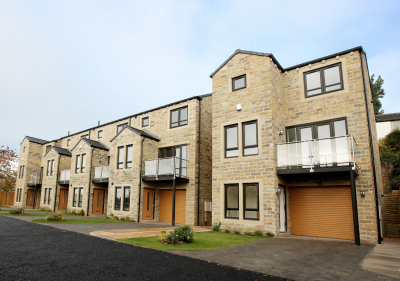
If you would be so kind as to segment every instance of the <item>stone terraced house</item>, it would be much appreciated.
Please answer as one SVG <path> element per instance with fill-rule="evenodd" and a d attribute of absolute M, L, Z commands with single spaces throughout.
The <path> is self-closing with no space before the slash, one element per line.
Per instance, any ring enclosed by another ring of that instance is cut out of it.
<path fill-rule="evenodd" d="M 382 183 L 375 121 L 366 56 L 361 46 L 284 69 L 272 54 L 237 50 L 211 74 L 213 88 L 212 95 L 199 96 L 131 116 L 49 142 L 26 136 L 21 145 L 19 179 L 17 180 L 15 206 L 47 206 L 54 210 L 83 209 L 86 215 L 104 215 L 127 216 L 138 221 L 171 222 L 174 216 L 177 224 L 202 225 L 221 222 L 226 227 L 252 230 L 260 229 L 278 236 L 297 235 L 354 240 L 355 244 L 366 243 L 379 243 L 385 230 L 382 194 Z M 36 186 L 29 176 L 36 173 Z"/>

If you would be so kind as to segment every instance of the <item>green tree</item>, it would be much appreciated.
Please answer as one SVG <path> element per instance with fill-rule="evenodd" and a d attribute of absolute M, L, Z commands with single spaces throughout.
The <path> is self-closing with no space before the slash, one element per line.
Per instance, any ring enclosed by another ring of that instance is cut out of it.
<path fill-rule="evenodd" d="M 385 96 L 385 92 L 382 86 L 384 82 L 384 80 L 379 75 L 375 82 L 375 74 L 372 74 L 370 81 L 372 93 L 374 109 L 376 115 L 384 114 L 384 110 L 382 108 L 382 104 L 380 100 L 382 98 Z"/>
<path fill-rule="evenodd" d="M 8 148 L 4 148 L 4 146 L 0 146 L 0 191 L 5 191 L 9 192 L 10 191 L 14 191 L 16 182 L 17 172 L 15 167 L 18 160 L 18 156 L 14 150 Z"/>
<path fill-rule="evenodd" d="M 383 139 L 379 140 L 379 145 L 380 157 L 382 165 L 385 165 L 389 167 L 390 178 L 391 188 L 394 190 L 400 190 L 400 130 L 396 129 L 391 132 Z"/>

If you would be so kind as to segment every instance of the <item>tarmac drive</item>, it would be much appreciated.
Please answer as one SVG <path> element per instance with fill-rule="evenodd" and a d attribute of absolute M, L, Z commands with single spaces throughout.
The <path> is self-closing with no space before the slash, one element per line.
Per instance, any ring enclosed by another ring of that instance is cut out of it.
<path fill-rule="evenodd" d="M 288 280 L 277 277 L 273 277 L 223 266 L 205 261 L 184 257 L 157 250 L 149 249 L 59 229 L 10 218 L 0 216 L 0 280 L 7 280 Z"/>

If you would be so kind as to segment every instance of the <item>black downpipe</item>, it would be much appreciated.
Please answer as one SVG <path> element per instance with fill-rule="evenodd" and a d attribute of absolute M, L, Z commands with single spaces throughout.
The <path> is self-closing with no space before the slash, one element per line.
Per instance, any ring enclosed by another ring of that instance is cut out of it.
<path fill-rule="evenodd" d="M 173 198 L 172 207 L 172 226 L 175 226 L 175 207 L 176 191 L 176 180 L 174 177 L 173 182 L 173 196 L 172 200 Z"/>
<path fill-rule="evenodd" d="M 197 210 L 198 226 L 200 226 L 200 220 L 199 216 L 200 212 L 200 158 L 201 160 L 200 155 L 201 148 L 200 150 L 201 140 L 201 98 L 199 101 L 199 125 L 198 142 L 198 185 L 197 204 Z"/>
<path fill-rule="evenodd" d="M 61 155 L 59 155 L 57 171 L 56 182 L 55 189 L 55 193 L 54 206 L 53 210 L 55 213 L 56 207 L 57 193 L 57 189 L 59 177 L 59 173 L 60 161 Z"/>
<path fill-rule="evenodd" d="M 376 211 L 377 217 L 378 239 L 378 244 L 381 244 L 382 239 L 381 234 L 381 230 L 379 214 L 378 190 L 377 188 L 375 163 L 374 152 L 371 129 L 370 118 L 368 102 L 365 77 L 363 62 L 363 54 L 367 55 L 362 51 L 360 53 L 361 70 L 362 68 L 363 83 L 364 91 L 366 106 L 368 123 L 369 137 L 371 154 L 371 158 L 373 171 L 374 185 L 375 193 Z"/>
<path fill-rule="evenodd" d="M 93 152 L 95 148 L 93 146 L 91 154 L 90 168 L 89 177 L 88 196 L 87 207 L 87 212 L 86 216 L 89 216 L 89 210 L 90 194 L 91 182 L 92 166 L 93 156 Z"/>
<path fill-rule="evenodd" d="M 354 231 L 355 241 L 355 245 L 360 246 L 360 237 L 359 226 L 358 213 L 357 200 L 357 196 L 354 171 L 350 171 L 351 192 L 352 201 L 353 217 Z"/>
<path fill-rule="evenodd" d="M 138 206 L 138 217 L 137 221 L 139 224 L 140 218 L 140 213 L 141 191 L 142 173 L 143 155 L 143 149 L 144 141 L 144 137 L 142 137 L 141 144 L 141 150 L 140 163 L 140 167 L 139 184 L 139 189 Z"/>

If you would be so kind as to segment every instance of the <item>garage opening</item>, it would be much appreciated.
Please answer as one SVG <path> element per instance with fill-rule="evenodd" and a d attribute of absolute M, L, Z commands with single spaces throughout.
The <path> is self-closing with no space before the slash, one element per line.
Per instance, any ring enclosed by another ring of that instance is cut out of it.
<path fill-rule="evenodd" d="M 290 187 L 290 205 L 291 227 L 291 235 L 297 235 L 319 237 L 354 240 L 354 231 L 352 207 L 351 190 L 350 186 L 345 186 L 341 187 Z"/>
<path fill-rule="evenodd" d="M 160 190 L 159 222 L 163 222 L 172 223 L 172 190 Z M 185 224 L 186 208 L 186 190 L 176 190 L 175 213 L 175 222 L 178 224 Z"/>

